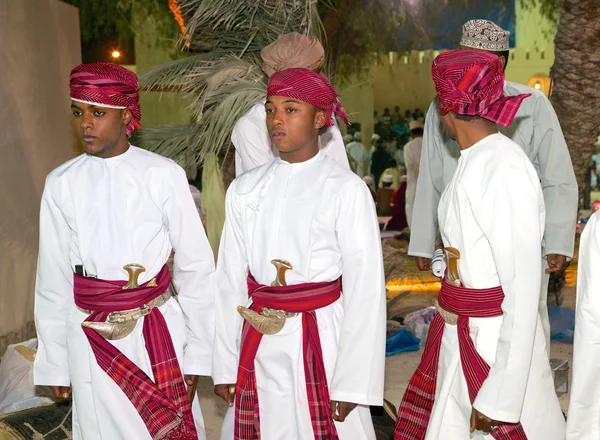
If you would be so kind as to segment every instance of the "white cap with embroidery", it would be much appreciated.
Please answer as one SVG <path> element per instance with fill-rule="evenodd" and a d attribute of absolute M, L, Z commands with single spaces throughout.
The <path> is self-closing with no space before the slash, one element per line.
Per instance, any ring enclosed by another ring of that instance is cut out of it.
<path fill-rule="evenodd" d="M 488 20 L 478 19 L 467 21 L 463 26 L 463 32 L 460 44 L 461 46 L 493 52 L 501 52 L 509 50 L 509 40 L 510 32 L 503 29 L 494 23 Z"/>

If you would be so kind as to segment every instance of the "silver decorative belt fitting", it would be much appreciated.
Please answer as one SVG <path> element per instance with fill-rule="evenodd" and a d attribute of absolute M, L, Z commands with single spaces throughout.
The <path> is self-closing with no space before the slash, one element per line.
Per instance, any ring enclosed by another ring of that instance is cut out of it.
<path fill-rule="evenodd" d="M 94 330 L 103 337 L 108 340 L 118 340 L 126 337 L 133 331 L 139 318 L 146 316 L 155 308 L 163 305 L 172 297 L 170 289 L 153 300 L 137 308 L 128 310 L 111 312 L 106 321 L 102 322 L 85 321 L 80 325 Z M 130 264 L 123 267 L 129 276 L 129 281 L 122 289 L 137 288 L 139 275 L 146 270 L 144 267 L 138 264 Z M 156 286 L 156 280 L 154 279 L 147 283 L 148 287 Z M 81 311 L 89 315 L 92 311 L 76 307 Z"/>

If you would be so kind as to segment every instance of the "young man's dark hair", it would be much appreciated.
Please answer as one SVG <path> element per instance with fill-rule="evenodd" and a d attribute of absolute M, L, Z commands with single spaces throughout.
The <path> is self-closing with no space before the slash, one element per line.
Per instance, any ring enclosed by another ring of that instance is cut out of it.
<path fill-rule="evenodd" d="M 510 54 L 509 50 L 504 50 L 506 51 L 499 51 L 493 52 L 495 51 L 491 51 L 489 52 L 503 59 L 503 67 L 505 71 L 508 65 L 509 59 L 509 54 Z"/>

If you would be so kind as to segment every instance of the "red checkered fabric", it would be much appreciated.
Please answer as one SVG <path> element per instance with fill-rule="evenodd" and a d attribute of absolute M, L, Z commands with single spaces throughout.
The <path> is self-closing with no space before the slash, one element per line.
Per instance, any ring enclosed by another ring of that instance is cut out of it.
<path fill-rule="evenodd" d="M 315 440 L 337 440 L 338 436 L 331 413 L 329 392 L 323 359 L 315 310 L 331 304 L 339 298 L 341 293 L 341 280 L 325 283 L 309 283 L 280 287 L 273 287 L 258 284 L 250 274 L 248 280 L 248 292 L 254 303 L 249 307 L 258 313 L 264 307 L 290 312 L 302 313 L 302 317 L 304 370 L 309 408 Z M 234 440 L 257 440 L 261 439 L 260 428 L 259 406 L 254 365 L 255 356 L 263 336 L 245 321 L 242 332 L 241 348 L 236 388 L 235 427 Z"/>
<path fill-rule="evenodd" d="M 310 104 L 326 112 L 326 126 L 331 126 L 335 125 L 334 113 L 339 116 L 346 125 L 350 125 L 346 116 L 344 108 L 340 105 L 338 96 L 335 90 L 323 76 L 305 68 L 290 68 L 273 74 L 269 79 L 267 93 L 267 97 L 272 96 L 281 96 L 293 98 Z"/>
<path fill-rule="evenodd" d="M 434 61 L 432 67 L 432 76 L 440 102 L 440 112 L 444 115 L 451 111 L 459 115 L 476 116 L 484 118 L 507 127 L 511 124 L 523 100 L 532 94 L 525 94 L 510 96 L 504 96 L 504 72 L 501 60 L 498 56 L 487 52 L 464 50 L 452 50 L 440 54 Z"/>
<path fill-rule="evenodd" d="M 83 327 L 98 364 L 121 389 L 139 413 L 153 439 L 176 440 L 197 440 L 198 438 L 183 377 L 168 328 L 161 312 L 155 308 L 150 314 L 144 317 L 143 334 L 153 373 L 154 381 L 127 357 L 95 331 L 87 327 Z M 81 276 L 74 273 L 74 284 L 75 302 L 78 307 L 94 311 L 85 321 L 105 322 L 110 312 L 128 310 L 140 307 L 161 295 L 168 289 L 171 278 L 166 264 L 156 277 L 156 287 L 150 287 L 145 284 L 133 289 L 123 289 L 126 281 L 111 281 Z"/>
<path fill-rule="evenodd" d="M 502 316 L 501 306 L 504 298 L 502 287 L 486 289 L 471 289 L 453 286 L 442 280 L 442 287 L 438 297 L 438 303 L 442 308 L 459 316 L 457 327 L 461 364 L 468 388 L 471 403 L 473 403 L 482 385 L 489 373 L 490 367 L 478 353 L 470 336 L 469 317 L 482 318 Z M 436 313 L 430 326 L 424 351 L 420 364 L 410 381 L 401 403 L 396 426 L 394 440 L 424 440 L 435 398 L 438 364 L 445 322 L 440 314 Z M 521 424 L 502 424 L 490 434 L 495 440 L 527 440 L 526 435 Z"/>
<path fill-rule="evenodd" d="M 132 118 L 126 129 L 127 137 L 136 129 L 140 129 L 141 112 L 139 98 L 137 76 L 132 72 L 119 65 L 101 62 L 99 63 L 81 64 L 72 70 L 70 78 L 70 95 L 73 100 L 91 104 L 116 108 L 128 108 L 132 114 Z"/>

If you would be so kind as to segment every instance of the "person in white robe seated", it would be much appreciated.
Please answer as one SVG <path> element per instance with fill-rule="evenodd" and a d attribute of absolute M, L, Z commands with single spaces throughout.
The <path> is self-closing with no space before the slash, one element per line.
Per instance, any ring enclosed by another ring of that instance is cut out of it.
<path fill-rule="evenodd" d="M 216 327 L 213 373 L 215 392 L 229 404 L 221 435 L 222 440 L 338 438 L 342 440 L 372 440 L 376 439 L 369 407 L 383 405 L 386 315 L 384 274 L 377 216 L 371 194 L 361 178 L 319 151 L 318 134 L 335 123 L 334 113 L 347 122 L 336 93 L 325 78 L 307 69 L 295 68 L 273 74 L 269 80 L 266 107 L 268 132 L 279 152 L 279 157 L 238 177 L 227 190 L 226 217 L 217 266 Z"/>
<path fill-rule="evenodd" d="M 128 137 L 141 125 L 137 75 L 120 66 L 107 63 L 82 64 L 72 70 L 70 81 L 72 122 L 83 143 L 84 153 L 53 170 L 47 177 L 41 204 L 39 257 L 35 293 L 35 321 L 39 344 L 34 366 L 34 383 L 51 387 L 57 399 L 68 399 L 72 393 L 72 438 L 76 440 L 135 440 L 170 438 L 193 440 L 206 438 L 196 391 L 197 375 L 210 375 L 214 334 L 214 258 L 191 195 L 184 170 L 172 161 L 129 144 Z M 173 287 L 167 262 L 174 248 Z"/>
<path fill-rule="evenodd" d="M 579 250 L 574 346 L 572 369 L 572 382 L 567 422 L 567 440 L 595 440 L 600 438 L 600 322 L 600 211 L 596 211 L 587 222 L 581 237 Z"/>
<path fill-rule="evenodd" d="M 541 244 L 544 231 L 545 208 L 542 189 L 534 167 L 521 147 L 498 131 L 496 124 L 509 126 L 523 101 L 531 95 L 504 96 L 504 73 L 501 59 L 495 55 L 480 51 L 455 50 L 443 53 L 433 61 L 432 74 L 439 102 L 439 110 L 447 135 L 460 145 L 459 167 L 442 195 L 438 211 L 440 228 L 448 269 L 436 302 L 437 312 L 432 320 L 421 362 L 409 383 L 399 409 L 395 440 L 432 440 L 497 439 L 562 440 L 565 436 L 565 422 L 555 390 L 538 309 L 541 265 Z"/>
<path fill-rule="evenodd" d="M 279 156 L 279 151 L 273 143 L 266 128 L 265 100 L 261 100 L 237 121 L 234 127 L 231 139 L 235 149 L 235 166 L 236 176 L 266 163 Z M 263 60 L 262 69 L 268 77 L 279 71 L 291 68 L 307 68 L 318 73 L 322 71 L 324 60 L 324 49 L 317 38 L 294 32 L 280 35 L 277 40 L 262 49 L 261 56 Z M 325 127 L 325 131 L 319 138 L 320 150 L 326 155 L 344 168 L 350 169 L 347 153 L 341 132 L 337 124 Z"/>

